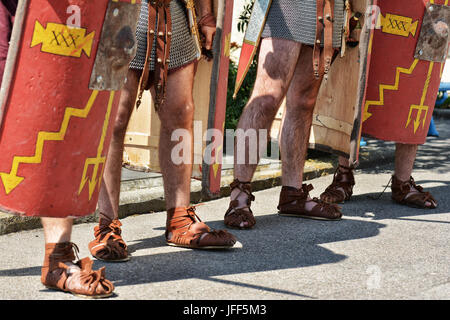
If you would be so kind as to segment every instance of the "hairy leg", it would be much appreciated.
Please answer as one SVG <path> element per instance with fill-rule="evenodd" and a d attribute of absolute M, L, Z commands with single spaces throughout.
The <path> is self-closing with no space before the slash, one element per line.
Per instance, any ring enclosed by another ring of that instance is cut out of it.
<path fill-rule="evenodd" d="M 261 129 L 270 130 L 272 123 L 282 101 L 285 96 L 293 75 L 301 48 L 301 44 L 288 40 L 267 38 L 262 40 L 260 50 L 258 62 L 257 76 L 252 94 L 240 118 L 237 129 L 241 129 L 245 131 L 252 129 L 257 131 Z M 235 156 L 234 173 L 235 177 L 241 181 L 250 181 L 257 166 L 255 163 L 249 163 L 249 141 L 246 140 L 244 150 L 246 150 L 245 156 L 236 152 L 240 149 L 235 146 Z M 259 149 L 257 153 L 259 156 Z"/>
<path fill-rule="evenodd" d="M 315 79 L 312 66 L 312 47 L 304 46 L 301 51 L 289 89 L 287 93 L 286 106 L 286 112 L 284 118 L 280 142 L 282 165 L 282 182 L 283 186 L 289 186 L 299 189 L 302 185 L 304 166 L 313 113 L 321 83 L 321 79 Z"/>
<path fill-rule="evenodd" d="M 282 164 L 282 185 L 285 187 L 291 187 L 298 189 L 302 188 L 304 167 L 309 138 L 313 113 L 322 79 L 315 79 L 311 62 L 313 51 L 311 47 L 304 46 L 300 54 L 292 81 L 287 94 L 286 107 L 281 135 L 280 144 Z M 318 204 L 309 198 L 305 203 L 305 210 L 310 211 Z"/>
<path fill-rule="evenodd" d="M 193 152 L 193 120 L 194 114 L 193 87 L 195 72 L 195 64 L 193 63 L 180 69 L 170 73 L 168 77 L 167 88 L 167 96 L 165 101 L 161 106 L 158 113 L 161 121 L 159 149 L 159 161 L 163 177 L 166 206 L 167 209 L 189 206 L 190 200 L 190 187 L 192 170 Z M 172 135 L 177 128 L 185 132 L 184 138 L 190 141 L 182 141 L 183 149 L 183 156 L 186 161 L 177 164 L 172 158 L 172 151 L 181 141 L 172 141 Z"/>
<path fill-rule="evenodd" d="M 404 181 L 408 180 L 412 174 L 412 172 L 416 156 L 418 145 L 406 144 L 396 143 L 395 156 L 395 172 L 394 172 L 396 176 L 399 180 Z"/>
<path fill-rule="evenodd" d="M 256 81 L 250 98 L 244 109 L 239 121 L 236 133 L 234 160 L 234 177 L 241 182 L 250 182 L 256 169 L 260 156 L 259 144 L 260 130 L 262 129 L 269 133 L 275 116 L 286 93 L 292 78 L 301 48 L 301 44 L 283 39 L 267 38 L 262 40 L 259 53 Z M 226 214 L 226 225 L 243 228 L 251 227 L 255 222 L 253 216 L 249 213 L 249 192 L 243 192 L 240 187 L 233 189 L 230 196 L 233 209 L 229 209 Z M 249 217 L 243 219 L 248 221 L 243 221 L 238 210 L 244 210 Z M 239 132 L 248 133 L 250 138 L 239 138 Z M 233 216 L 237 211 L 237 219 Z M 252 139 L 251 130 L 254 134 Z"/>
<path fill-rule="evenodd" d="M 251 142 L 246 138 L 243 146 L 237 144 L 242 144 L 242 141 L 235 141 L 234 175 L 236 179 L 243 182 L 247 182 L 251 181 L 259 160 L 259 129 L 265 129 L 269 134 L 272 123 L 290 84 L 301 48 L 301 44 L 291 41 L 281 39 L 267 38 L 262 40 L 259 53 L 257 75 L 252 94 L 240 118 L 237 129 L 246 132 L 249 130 L 255 130 L 257 139 Z M 235 188 L 231 194 L 231 200 L 237 200 L 239 204 L 236 208 L 246 208 L 248 195 Z M 250 143 L 256 144 L 256 161 L 250 162 Z M 240 150 L 245 150 L 244 156 Z"/>

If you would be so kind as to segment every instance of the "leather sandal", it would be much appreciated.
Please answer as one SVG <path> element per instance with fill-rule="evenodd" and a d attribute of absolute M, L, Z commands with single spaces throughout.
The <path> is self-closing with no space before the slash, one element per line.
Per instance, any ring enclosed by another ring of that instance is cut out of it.
<path fill-rule="evenodd" d="M 227 249 L 233 247 L 236 242 L 236 238 L 231 234 L 224 230 L 212 230 L 204 223 L 200 219 L 195 212 L 195 207 L 179 207 L 170 209 L 167 212 L 167 219 L 165 236 L 167 245 L 197 249 Z"/>
<path fill-rule="evenodd" d="M 334 174 L 332 183 L 326 189 L 320 196 L 320 198 L 323 202 L 332 203 L 342 203 L 345 201 L 349 201 L 353 193 L 353 187 L 355 183 L 353 172 L 353 169 L 340 165 L 339 165 Z M 344 173 L 342 169 L 346 170 Z"/>
<path fill-rule="evenodd" d="M 121 222 L 117 219 L 111 220 L 103 216 L 100 217 L 99 225 L 94 227 L 94 233 L 95 239 L 89 243 L 88 247 L 93 257 L 99 260 L 110 262 L 124 262 L 130 259 L 126 244 L 121 236 Z"/>
<path fill-rule="evenodd" d="M 75 255 L 79 250 L 77 246 L 69 241 L 63 243 L 49 243 L 45 245 L 45 254 L 43 266 L 41 270 L 41 281 L 43 285 L 50 289 L 54 289 L 72 293 L 73 294 L 85 298 L 104 298 L 113 295 L 114 286 L 109 280 L 105 279 L 105 267 L 98 270 L 92 270 L 93 261 L 87 257 L 78 261 L 74 264 Z"/>
<path fill-rule="evenodd" d="M 307 185 L 303 184 L 300 190 L 293 187 L 283 186 L 280 195 L 280 199 L 278 207 L 279 214 L 285 216 L 291 216 L 321 220 L 328 220 L 332 221 L 341 219 L 342 214 L 338 205 L 326 203 L 317 198 L 309 199 L 309 193 L 313 188 L 312 184 Z M 310 212 L 305 209 L 305 204 L 310 201 L 317 203 Z"/>
<path fill-rule="evenodd" d="M 429 192 L 425 192 L 421 186 L 416 184 L 412 177 L 407 181 L 402 181 L 398 179 L 393 174 L 391 188 L 392 192 L 392 199 L 396 202 L 400 204 L 405 205 L 412 207 L 418 208 L 433 209 L 437 207 L 437 202 Z M 411 188 L 412 188 L 418 191 L 418 193 L 412 193 Z M 432 205 L 428 206 L 427 207 L 426 202 L 428 202 Z"/>
<path fill-rule="evenodd" d="M 247 196 L 247 206 L 245 207 L 238 208 L 239 204 L 239 200 L 232 200 L 228 209 L 225 214 L 224 219 L 225 225 L 231 228 L 242 229 L 249 229 L 253 227 L 256 223 L 252 210 L 250 208 L 251 202 L 255 200 L 253 193 L 252 195 L 251 182 L 242 182 L 237 179 L 235 179 L 230 185 L 232 191 L 237 187 L 240 191 L 238 198 L 241 193 L 245 193 Z M 244 227 L 240 225 L 245 222 L 248 224 Z"/>

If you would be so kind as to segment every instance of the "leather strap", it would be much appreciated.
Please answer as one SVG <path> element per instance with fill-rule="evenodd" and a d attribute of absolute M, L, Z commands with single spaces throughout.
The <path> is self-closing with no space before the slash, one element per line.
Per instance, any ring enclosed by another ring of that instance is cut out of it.
<path fill-rule="evenodd" d="M 144 66 L 139 84 L 138 98 L 136 105 L 138 109 L 140 104 L 144 90 L 149 89 L 151 85 L 155 85 L 155 99 L 154 103 L 156 111 L 163 104 L 166 94 L 166 87 L 169 62 L 170 47 L 172 35 L 172 21 L 170 11 L 170 0 L 152 0 L 148 2 L 148 13 L 147 50 Z M 154 61 L 154 76 L 153 81 L 149 81 L 151 54 L 156 35 L 156 61 Z"/>
<path fill-rule="evenodd" d="M 334 11 L 334 0 L 325 0 L 324 12 L 325 16 L 324 22 L 325 26 L 324 33 L 324 70 L 325 78 L 327 78 L 328 73 L 331 66 L 333 55 L 333 45 L 332 47 L 333 39 L 333 33 Z"/>
<path fill-rule="evenodd" d="M 317 0 L 316 5 L 317 9 L 316 16 L 316 30 L 315 41 L 313 51 L 313 65 L 314 75 L 316 79 L 320 79 L 320 71 L 321 49 L 321 40 L 323 32 L 324 27 L 323 14 L 324 0 Z"/>
<path fill-rule="evenodd" d="M 313 69 L 315 78 L 318 79 L 322 76 L 321 66 L 324 65 L 323 72 L 326 78 L 328 73 L 334 56 L 333 41 L 334 4 L 334 0 L 317 0 L 316 25 L 316 30 L 315 41 L 313 51 Z M 323 37 L 323 50 L 321 47 Z"/>

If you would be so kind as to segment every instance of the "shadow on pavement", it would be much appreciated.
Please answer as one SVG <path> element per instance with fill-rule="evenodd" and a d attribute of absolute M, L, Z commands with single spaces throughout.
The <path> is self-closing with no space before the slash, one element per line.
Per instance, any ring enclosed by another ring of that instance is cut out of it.
<path fill-rule="evenodd" d="M 321 246 L 323 244 L 376 236 L 385 225 L 375 222 L 344 219 L 338 222 L 328 221 L 319 221 L 278 216 L 273 214 L 257 217 L 257 224 L 253 230 L 231 230 L 244 247 L 225 251 L 214 250 L 214 251 L 184 249 L 169 253 L 133 257 L 131 261 L 127 263 L 126 273 L 123 272 L 124 268 L 116 269 L 114 265 L 108 264 L 108 274 L 117 286 L 121 286 L 195 278 L 269 291 L 306 297 L 296 292 L 291 292 L 228 280 L 212 278 L 218 276 L 280 270 L 294 268 L 299 268 L 334 263 L 344 260 L 347 256 L 335 253 Z M 132 252 L 145 248 L 165 245 L 164 236 L 159 236 L 135 241 L 128 246 Z M 213 228 L 219 229 L 223 227 L 223 221 L 207 222 Z"/>

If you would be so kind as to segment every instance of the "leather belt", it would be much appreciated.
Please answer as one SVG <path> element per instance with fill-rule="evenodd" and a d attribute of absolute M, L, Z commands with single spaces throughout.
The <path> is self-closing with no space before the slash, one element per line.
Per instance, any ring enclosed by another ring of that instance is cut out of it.
<path fill-rule="evenodd" d="M 334 55 L 333 42 L 333 33 L 334 11 L 334 0 L 317 0 L 316 27 L 316 31 L 313 55 L 313 68 L 316 79 L 319 79 L 322 73 L 327 77 Z M 324 66 L 324 72 L 320 71 L 322 63 Z M 323 49 L 321 48 L 322 40 L 323 36 Z"/>
<path fill-rule="evenodd" d="M 147 48 L 145 61 L 139 84 L 138 98 L 136 104 L 137 109 L 141 103 L 142 96 L 144 91 L 150 88 L 151 85 L 154 85 L 155 93 L 154 105 L 156 110 L 163 104 L 166 96 L 166 89 L 169 61 L 169 57 L 172 33 L 172 24 L 170 10 L 170 4 L 171 0 L 152 0 L 148 2 L 148 20 L 147 43 Z M 153 81 L 149 81 L 151 55 L 155 36 L 156 38 L 156 59 L 154 62 L 154 76 Z"/>

